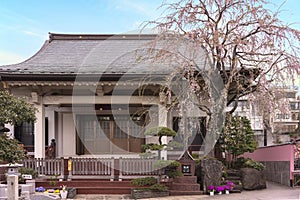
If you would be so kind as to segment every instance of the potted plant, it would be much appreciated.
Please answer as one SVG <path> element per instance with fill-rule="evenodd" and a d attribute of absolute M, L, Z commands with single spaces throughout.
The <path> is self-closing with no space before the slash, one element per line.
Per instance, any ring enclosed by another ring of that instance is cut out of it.
<path fill-rule="evenodd" d="M 66 185 L 62 185 L 62 189 L 60 190 L 60 194 L 62 199 L 66 199 L 67 197 L 68 192 L 67 189 Z"/>
<path fill-rule="evenodd" d="M 220 195 L 222 194 L 225 189 L 224 186 L 216 186 L 216 188 L 215 188 L 217 193 Z"/>
<path fill-rule="evenodd" d="M 209 191 L 210 196 L 214 196 L 215 188 L 215 186 L 211 185 L 207 187 L 208 193 Z"/>
<path fill-rule="evenodd" d="M 225 190 L 225 194 L 229 194 L 230 192 L 233 188 L 235 184 L 233 182 L 229 181 L 227 181 L 225 187 L 224 186 Z"/>

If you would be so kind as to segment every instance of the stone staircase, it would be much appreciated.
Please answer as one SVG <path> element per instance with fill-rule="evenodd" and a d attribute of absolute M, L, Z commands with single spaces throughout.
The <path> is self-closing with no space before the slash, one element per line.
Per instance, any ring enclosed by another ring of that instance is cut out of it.
<path fill-rule="evenodd" d="M 184 195 L 199 195 L 204 193 L 201 191 L 200 190 L 200 184 L 197 183 L 197 177 L 195 176 L 180 176 L 182 177 L 178 177 L 174 178 L 172 183 L 170 186 L 170 194 L 171 196 Z"/>

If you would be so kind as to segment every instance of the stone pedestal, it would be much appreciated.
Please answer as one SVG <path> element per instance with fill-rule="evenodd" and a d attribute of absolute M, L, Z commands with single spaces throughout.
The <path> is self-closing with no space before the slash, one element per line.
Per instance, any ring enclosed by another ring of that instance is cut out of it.
<path fill-rule="evenodd" d="M 8 198 L 7 197 L 7 185 L 1 184 L 0 187 L 0 199 Z"/>
<path fill-rule="evenodd" d="M 18 176 L 16 175 L 8 175 L 7 178 L 7 194 L 8 200 L 18 200 Z"/>
<path fill-rule="evenodd" d="M 170 195 L 199 195 L 203 193 L 200 190 L 200 184 L 197 183 L 197 177 L 195 176 L 181 176 L 173 179 L 173 181 L 170 187 Z"/>
<path fill-rule="evenodd" d="M 36 189 L 35 184 L 35 180 L 26 180 L 26 184 L 31 186 L 30 191 L 29 189 L 30 194 L 36 193 L 35 192 L 35 187 Z"/>

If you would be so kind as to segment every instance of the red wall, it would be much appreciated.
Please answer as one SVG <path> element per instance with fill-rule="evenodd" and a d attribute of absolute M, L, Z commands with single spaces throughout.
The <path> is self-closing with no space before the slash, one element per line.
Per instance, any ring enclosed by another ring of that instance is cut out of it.
<path fill-rule="evenodd" d="M 285 144 L 283 145 L 278 145 L 274 146 L 262 147 L 258 149 L 252 153 L 245 153 L 244 156 L 252 159 L 256 161 L 290 161 L 290 172 L 294 171 L 294 145 L 292 144 Z"/>

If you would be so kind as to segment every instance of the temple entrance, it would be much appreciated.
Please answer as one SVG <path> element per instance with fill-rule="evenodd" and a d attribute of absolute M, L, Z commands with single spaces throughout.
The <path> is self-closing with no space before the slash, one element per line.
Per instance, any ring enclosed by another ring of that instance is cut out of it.
<path fill-rule="evenodd" d="M 95 116 L 91 115 L 79 115 L 77 118 L 78 127 L 77 134 L 77 143 L 76 147 L 78 155 L 91 154 L 119 154 L 132 152 L 133 153 L 141 153 L 141 145 L 145 143 L 144 134 L 144 123 L 145 121 L 143 117 L 132 116 L 124 115 L 119 115 L 115 116 L 111 115 L 99 115 Z"/>

